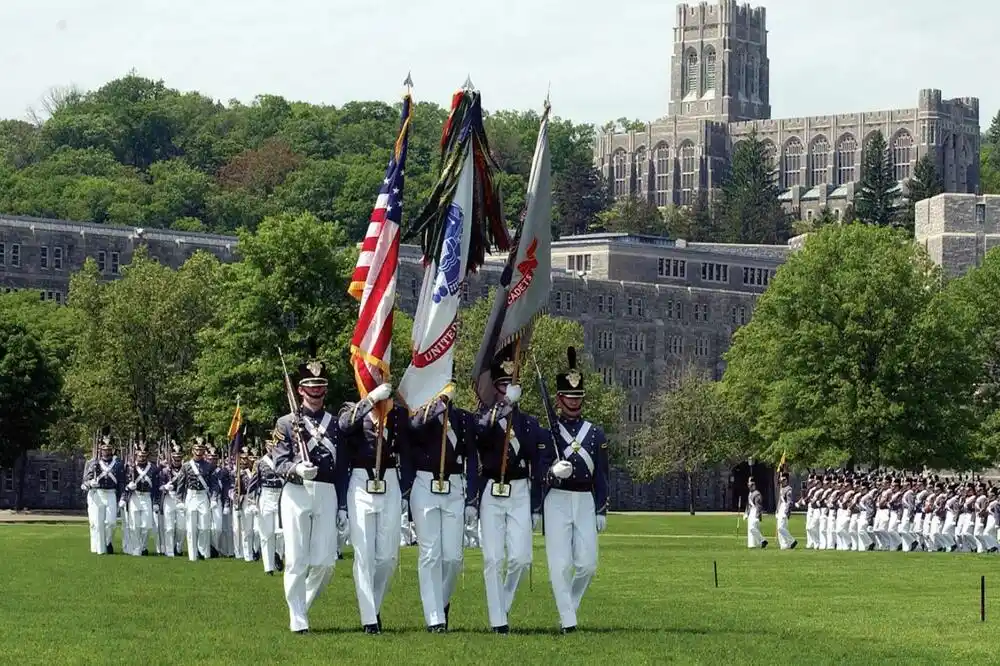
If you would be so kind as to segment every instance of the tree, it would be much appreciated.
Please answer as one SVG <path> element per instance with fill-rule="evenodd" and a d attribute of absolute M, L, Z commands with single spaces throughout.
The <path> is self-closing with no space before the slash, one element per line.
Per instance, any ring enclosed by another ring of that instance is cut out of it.
<path fill-rule="evenodd" d="M 851 460 L 856 464 L 913 469 L 922 465 L 962 469 L 975 462 L 968 435 L 973 424 L 970 394 L 979 374 L 969 307 L 943 293 L 941 274 L 919 247 L 898 231 L 855 224 L 827 226 L 810 236 L 803 249 L 790 255 L 759 300 L 751 322 L 737 331 L 726 359 L 728 364 L 722 384 L 748 430 L 752 445 L 760 458 L 775 461 L 784 454 L 801 465 L 832 466 Z"/>
<path fill-rule="evenodd" d="M 685 474 L 689 512 L 694 515 L 694 485 L 697 477 L 719 463 L 737 458 L 740 452 L 735 427 L 735 420 L 718 384 L 703 378 L 694 369 L 687 369 L 677 390 L 658 390 L 648 402 L 648 417 L 645 423 L 632 437 L 640 452 L 629 467 L 639 480 L 647 482 L 676 473 Z"/>
<path fill-rule="evenodd" d="M 767 144 L 759 139 L 754 131 L 747 138 L 737 144 L 733 152 L 731 163 L 723 180 L 719 204 L 719 217 L 723 241 L 757 244 L 782 244 L 788 239 L 788 221 L 778 199 L 780 193 L 774 168 Z"/>
<path fill-rule="evenodd" d="M 797 235 L 813 232 L 825 226 L 833 224 L 840 223 L 828 207 L 824 206 L 820 211 L 818 216 L 804 220 L 798 220 L 793 223 L 792 230 Z"/>
<path fill-rule="evenodd" d="M 914 170 L 914 176 L 908 182 L 907 210 L 906 215 L 909 227 L 912 231 L 915 220 L 915 203 L 930 198 L 944 192 L 944 186 L 936 167 L 935 162 L 929 154 L 924 154 L 918 162 Z"/>
<path fill-rule="evenodd" d="M 38 340 L 22 324 L 0 319 L 0 467 L 12 467 L 20 460 L 15 508 L 23 509 L 23 493 L 27 451 L 40 447 L 45 440 L 47 428 L 55 421 L 54 406 L 58 401 L 61 384 L 57 370 L 51 364 Z"/>
<path fill-rule="evenodd" d="M 538 417 L 543 425 L 547 425 L 545 412 L 542 407 L 534 363 L 536 358 L 551 397 L 555 400 L 555 374 L 566 370 L 568 346 L 573 346 L 582 351 L 584 347 L 583 329 L 578 321 L 544 315 L 537 319 L 530 344 L 523 352 L 519 381 L 523 388 L 521 404 L 527 412 Z M 479 408 L 471 386 L 472 372 L 476 354 L 479 350 L 496 289 L 491 289 L 488 295 L 473 302 L 459 312 L 460 327 L 456 345 L 454 375 L 458 390 L 456 396 L 459 407 L 473 411 Z M 601 426 L 610 437 L 620 429 L 625 396 L 619 388 L 606 385 L 599 374 L 582 352 L 579 357 L 587 393 L 584 412 L 586 418 Z"/>
<path fill-rule="evenodd" d="M 855 208 L 858 219 L 865 224 L 877 226 L 906 226 L 905 220 L 901 220 L 898 205 L 899 193 L 898 184 L 894 176 L 893 167 L 885 139 L 880 130 L 876 131 L 869 140 L 862 157 L 861 178 L 855 200 Z"/>
<path fill-rule="evenodd" d="M 562 170 L 553 172 L 553 209 L 554 225 L 559 232 L 553 237 L 583 233 L 597 222 L 599 214 L 606 210 L 611 202 L 610 192 L 601 174 L 593 165 L 580 162 L 571 162 Z"/>
<path fill-rule="evenodd" d="M 645 199 L 630 196 L 619 200 L 612 208 L 597 215 L 596 221 L 590 230 L 620 233 L 663 235 L 666 231 L 663 215 L 658 207 Z"/>

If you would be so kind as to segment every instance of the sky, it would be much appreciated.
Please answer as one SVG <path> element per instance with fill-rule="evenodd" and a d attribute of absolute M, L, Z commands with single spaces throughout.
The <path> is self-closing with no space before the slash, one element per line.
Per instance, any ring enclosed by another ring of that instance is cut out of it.
<path fill-rule="evenodd" d="M 357 99 L 397 101 L 406 72 L 412 71 L 414 99 L 447 105 L 451 94 L 470 75 L 487 108 L 540 109 L 549 86 L 554 114 L 574 121 L 599 124 L 621 117 L 654 120 L 666 115 L 669 96 L 669 68 L 677 3 L 670 0 L 364 0 L 0 0 L 0 118 L 25 118 L 51 88 L 73 85 L 87 91 L 133 70 L 182 90 L 197 90 L 215 99 L 251 101 L 256 94 L 277 94 L 293 100 L 339 105 Z M 772 118 L 914 107 L 919 88 L 941 88 L 944 98 L 980 97 L 980 125 L 985 129 L 1000 106 L 1000 91 L 995 68 L 1000 60 L 1000 3 L 993 0 L 834 0 L 762 0 L 767 12 Z"/>

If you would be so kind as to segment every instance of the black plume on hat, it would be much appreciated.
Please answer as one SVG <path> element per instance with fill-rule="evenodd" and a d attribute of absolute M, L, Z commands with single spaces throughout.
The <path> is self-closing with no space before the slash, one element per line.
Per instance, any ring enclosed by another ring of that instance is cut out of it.
<path fill-rule="evenodd" d="M 577 369 L 577 355 L 575 347 L 571 346 L 567 348 L 567 371 L 562 373 L 557 374 L 556 382 L 557 384 L 557 393 L 569 397 L 583 397 L 585 394 L 583 374 Z"/>
<path fill-rule="evenodd" d="M 513 372 L 515 368 L 514 353 L 514 346 L 511 344 L 506 346 L 496 354 L 491 364 L 490 371 L 492 382 L 506 381 L 513 381 Z"/>
<path fill-rule="evenodd" d="M 307 341 L 307 360 L 298 366 L 298 385 L 305 387 L 324 387 L 328 385 L 328 377 L 326 365 L 324 362 L 318 359 L 318 346 L 315 337 L 309 337 Z"/>

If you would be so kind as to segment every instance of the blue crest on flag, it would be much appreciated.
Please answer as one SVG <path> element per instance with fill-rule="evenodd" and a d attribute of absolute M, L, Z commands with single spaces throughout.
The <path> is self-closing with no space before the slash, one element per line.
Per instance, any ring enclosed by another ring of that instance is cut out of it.
<path fill-rule="evenodd" d="M 450 205 L 445 227 L 441 255 L 432 296 L 432 300 L 436 303 L 458 292 L 461 280 L 461 254 L 462 234 L 464 213 L 460 207 L 453 203 Z"/>

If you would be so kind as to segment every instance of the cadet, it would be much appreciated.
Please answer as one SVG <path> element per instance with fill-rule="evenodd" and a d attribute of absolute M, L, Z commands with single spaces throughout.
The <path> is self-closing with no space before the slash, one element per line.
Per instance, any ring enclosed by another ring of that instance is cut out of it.
<path fill-rule="evenodd" d="M 192 449 L 192 457 L 184 466 L 185 508 L 188 556 L 190 561 L 209 558 L 211 554 L 210 545 L 211 531 L 211 499 L 218 493 L 212 482 L 215 478 L 213 466 L 205 459 L 206 447 L 204 437 L 199 435 L 195 439 Z"/>
<path fill-rule="evenodd" d="M 112 537 L 117 519 L 118 501 L 123 495 L 125 484 L 125 471 L 120 460 L 114 458 L 114 451 L 109 427 L 104 427 L 99 449 L 99 457 L 88 461 L 85 468 L 82 489 L 88 492 L 88 509 L 91 539 L 91 552 L 98 554 L 113 554 Z"/>
<path fill-rule="evenodd" d="M 410 501 L 410 511 L 414 523 L 418 548 L 418 577 L 427 631 L 442 632 L 447 630 L 451 596 L 463 564 L 463 543 L 466 524 L 476 525 L 477 512 L 472 502 L 478 489 L 477 458 L 475 448 L 475 434 L 470 414 L 451 404 L 452 395 L 449 390 L 411 416 L 411 447 L 415 472 Z"/>
<path fill-rule="evenodd" d="M 539 470 L 547 470 L 544 491 L 544 536 L 550 579 L 563 633 L 575 632 L 577 621 L 576 614 L 583 596 L 597 568 L 598 554 L 597 534 L 605 529 L 608 504 L 609 474 L 608 442 L 601 428 L 580 417 L 585 393 L 583 376 L 577 368 L 575 347 L 567 349 L 568 371 L 556 375 L 559 415 L 552 438 L 544 438 L 536 445 L 540 447 Z"/>
<path fill-rule="evenodd" d="M 777 529 L 777 533 L 780 549 L 793 549 L 797 546 L 797 542 L 792 536 L 788 527 L 789 517 L 792 505 L 792 499 L 793 491 L 787 473 L 782 473 L 780 480 L 781 485 L 778 508 L 776 513 Z"/>
<path fill-rule="evenodd" d="M 128 504 L 131 526 L 134 531 L 131 554 L 137 556 L 148 555 L 148 537 L 154 525 L 154 508 L 159 502 L 159 485 L 156 466 L 148 460 L 148 447 L 145 441 L 140 441 L 136 447 L 136 462 L 126 470 L 127 483 L 125 497 Z"/>
<path fill-rule="evenodd" d="M 509 633 L 508 615 L 520 580 L 532 563 L 532 531 L 540 522 L 541 507 L 539 445 L 550 441 L 551 433 L 541 428 L 535 419 L 516 408 L 521 395 L 521 387 L 512 382 L 516 368 L 512 346 L 508 344 L 492 362 L 490 372 L 496 394 L 495 403 L 483 408 L 475 418 L 477 433 L 477 449 L 481 464 L 481 472 L 478 497 L 485 585 L 489 619 L 493 632 L 501 634 Z M 506 559 L 506 574 L 501 573 Z"/>
<path fill-rule="evenodd" d="M 207 438 L 207 452 L 205 458 L 212 468 L 210 499 L 211 522 L 210 527 L 210 556 L 216 558 L 224 555 L 231 555 L 228 536 L 232 530 L 229 526 L 230 503 L 229 495 L 232 485 L 232 476 L 224 463 L 220 465 L 220 457 L 218 448 L 214 444 L 210 434 Z"/>
<path fill-rule="evenodd" d="M 355 403 L 346 402 L 339 412 L 338 425 L 348 459 L 349 485 L 346 495 L 340 499 L 341 509 L 339 515 L 349 519 L 350 539 L 354 549 L 354 579 L 362 625 L 366 633 L 377 634 L 382 630 L 380 609 L 397 565 L 399 553 L 401 516 L 406 504 L 412 482 L 412 475 L 408 443 L 408 417 L 405 409 L 388 402 L 388 411 L 382 423 L 377 423 L 375 406 L 391 397 L 391 385 L 384 384 L 372 390 L 366 398 Z"/>
<path fill-rule="evenodd" d="M 233 508 L 232 517 L 232 537 L 234 545 L 234 552 L 241 554 L 244 561 L 251 562 L 255 560 L 255 532 L 254 528 L 256 508 L 250 494 L 252 480 L 255 474 L 251 452 L 247 446 L 240 453 L 240 462 L 238 476 L 234 469 L 231 491 Z"/>
<path fill-rule="evenodd" d="M 164 532 L 164 552 L 169 557 L 179 556 L 182 551 L 182 545 L 186 531 L 185 490 L 184 481 L 183 448 L 175 441 L 171 439 L 170 446 L 169 463 L 161 469 L 160 486 L 162 501 Z"/>
<path fill-rule="evenodd" d="M 751 479 L 748 484 L 748 493 L 746 518 L 748 530 L 748 548 L 766 548 L 768 543 L 762 536 L 760 528 L 760 522 L 763 511 L 762 497 L 761 493 L 757 490 L 755 482 Z"/>
<path fill-rule="evenodd" d="M 256 492 L 258 520 L 258 531 L 265 574 L 272 575 L 275 570 L 282 571 L 284 550 L 283 533 L 278 530 L 278 521 L 279 501 L 284 481 L 277 473 L 273 454 L 275 433 L 272 433 L 272 439 L 265 443 L 266 453 L 258 461 L 253 485 Z"/>
<path fill-rule="evenodd" d="M 337 557 L 337 513 L 339 487 L 346 485 L 343 469 L 343 454 L 333 416 L 323 408 L 328 385 L 325 363 L 315 358 L 315 344 L 310 340 L 311 359 L 299 366 L 297 374 L 297 391 L 303 403 L 296 410 L 278 419 L 275 429 L 275 445 L 271 452 L 278 475 L 287 481 L 280 495 L 280 520 L 284 530 L 285 552 L 284 587 L 292 631 L 302 634 L 309 631 L 308 611 L 332 576 Z"/>

